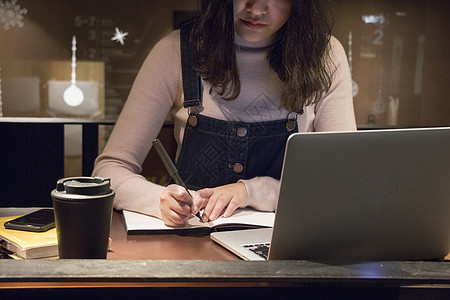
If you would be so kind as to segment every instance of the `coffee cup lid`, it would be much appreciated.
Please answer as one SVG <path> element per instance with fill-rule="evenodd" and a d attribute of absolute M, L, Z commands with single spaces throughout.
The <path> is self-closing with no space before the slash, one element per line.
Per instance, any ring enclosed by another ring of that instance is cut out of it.
<path fill-rule="evenodd" d="M 98 195 L 102 195 L 110 193 L 110 178 L 92 177 L 70 177 L 68 178 L 61 179 L 57 181 L 56 191 L 60 192 L 64 192 L 67 194 L 72 194 L 92 196 Z"/>

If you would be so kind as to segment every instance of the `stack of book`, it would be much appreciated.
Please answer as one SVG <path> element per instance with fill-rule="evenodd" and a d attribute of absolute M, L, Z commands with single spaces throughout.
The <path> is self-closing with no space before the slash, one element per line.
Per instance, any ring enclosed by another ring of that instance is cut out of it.
<path fill-rule="evenodd" d="M 4 227 L 4 223 L 17 217 L 18 216 L 13 216 L 9 217 L 0 217 L 0 246 L 3 253 L 7 253 L 11 258 L 18 259 L 57 258 L 58 256 L 58 248 L 56 230 L 55 228 L 49 230 L 45 232 L 32 232 L 19 230 L 7 229 Z"/>

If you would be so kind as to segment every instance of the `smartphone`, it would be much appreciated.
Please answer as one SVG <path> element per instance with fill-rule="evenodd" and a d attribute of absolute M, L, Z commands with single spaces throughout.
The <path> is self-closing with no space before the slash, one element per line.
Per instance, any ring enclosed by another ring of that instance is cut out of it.
<path fill-rule="evenodd" d="M 27 231 L 39 232 L 43 232 L 55 227 L 54 213 L 53 209 L 41 209 L 25 215 L 14 219 L 4 223 L 4 227 L 8 229 L 22 230 Z"/>

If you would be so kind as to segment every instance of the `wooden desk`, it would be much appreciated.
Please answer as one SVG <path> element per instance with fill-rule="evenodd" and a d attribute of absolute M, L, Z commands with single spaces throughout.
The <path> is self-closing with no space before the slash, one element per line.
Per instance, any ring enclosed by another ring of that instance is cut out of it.
<path fill-rule="evenodd" d="M 208 236 L 202 235 L 194 236 L 190 235 L 186 236 L 174 235 L 131 235 L 127 236 L 122 217 L 122 215 L 116 212 L 113 215 L 110 238 L 112 239 L 111 250 L 106 258 L 114 260 L 132 260 L 136 259 L 145 260 L 238 260 L 237 257 L 212 241 Z"/>
<path fill-rule="evenodd" d="M 113 215 L 110 235 L 112 240 L 111 250 L 106 258 L 114 260 L 132 260 L 136 259 L 153 260 L 239 260 L 238 257 L 212 241 L 209 236 L 201 235 L 188 235 L 184 236 L 178 235 L 127 235 L 123 222 L 121 213 L 115 212 Z M 445 259 L 450 261 L 450 252 Z"/>
<path fill-rule="evenodd" d="M 187 299 L 196 298 L 233 299 L 237 297 L 244 299 L 276 299 L 309 297 L 327 299 L 426 299 L 431 296 L 435 299 L 450 299 L 450 262 L 415 261 L 328 263 L 301 261 L 248 262 L 237 260 L 234 256 L 210 241 L 208 237 L 198 237 L 167 235 L 126 236 L 120 214 L 114 213 L 111 235 L 113 242 L 107 260 L 30 260 L 24 261 L 0 260 L 0 296 L 13 297 L 35 296 L 45 298 L 77 298 L 88 295 L 94 297 L 119 297 L 152 296 L 156 299 L 165 299 L 173 297 L 180 297 Z M 26 213 L 24 209 L 0 208 L 0 216 Z"/>

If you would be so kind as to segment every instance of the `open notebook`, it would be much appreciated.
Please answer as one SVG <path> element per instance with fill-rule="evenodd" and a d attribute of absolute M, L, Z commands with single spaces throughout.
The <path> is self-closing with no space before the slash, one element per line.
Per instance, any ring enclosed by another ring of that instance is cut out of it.
<path fill-rule="evenodd" d="M 341 261 L 346 260 L 411 260 L 444 258 L 450 252 L 450 128 L 431 128 L 427 129 L 414 129 L 327 133 L 301 133 L 292 135 L 288 140 L 282 174 L 279 200 L 273 229 L 249 230 L 213 233 L 210 238 L 246 260 L 262 259 L 252 251 L 263 253 L 259 246 L 269 243 L 268 259 L 297 259 Z"/>
<path fill-rule="evenodd" d="M 130 211 L 124 210 L 123 215 L 125 225 L 128 235 L 145 234 L 168 234 L 172 233 L 197 234 L 208 234 L 214 231 L 225 231 L 241 229 L 260 228 L 273 227 L 275 215 L 273 212 L 262 212 L 251 209 L 237 209 L 230 217 L 226 218 L 221 217 L 214 221 L 201 223 L 196 217 L 191 217 L 185 227 L 179 227 L 175 228 L 166 226 L 162 220 L 154 217 Z"/>

